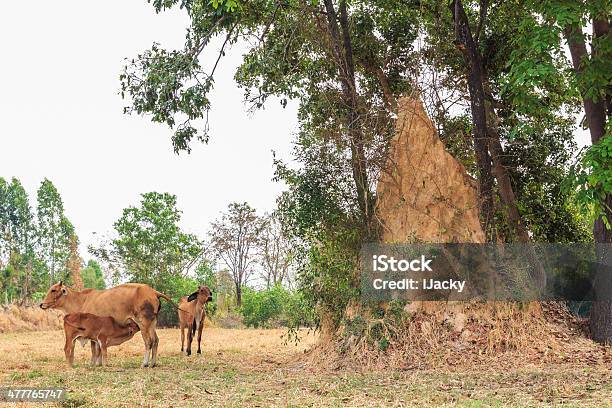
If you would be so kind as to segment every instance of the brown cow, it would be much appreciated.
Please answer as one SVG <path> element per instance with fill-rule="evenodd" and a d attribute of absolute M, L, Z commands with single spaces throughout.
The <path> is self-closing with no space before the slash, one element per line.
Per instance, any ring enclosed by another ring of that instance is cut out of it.
<path fill-rule="evenodd" d="M 118 324 L 127 325 L 130 319 L 139 326 L 145 346 L 145 352 L 142 367 L 155 366 L 159 339 L 156 333 L 157 315 L 161 307 L 160 297 L 172 302 L 169 297 L 144 284 L 132 283 L 123 284 L 113 288 L 104 290 L 85 289 L 79 292 L 68 287 L 59 282 L 50 288 L 44 300 L 40 305 L 41 309 L 54 308 L 69 313 L 81 312 L 94 314 L 100 316 L 109 316 L 116 320 Z"/>
<path fill-rule="evenodd" d="M 83 345 L 86 340 L 90 340 L 98 345 L 100 353 L 92 355 L 92 362 L 94 366 L 98 363 L 105 366 L 107 363 L 107 348 L 111 346 L 118 345 L 132 338 L 135 333 L 139 331 L 139 327 L 135 322 L 131 321 L 126 325 L 120 325 L 112 317 L 102 317 L 88 313 L 79 313 L 67 314 L 64 318 L 64 328 L 66 340 L 64 350 L 67 361 L 70 366 L 74 366 L 74 350 L 75 342 L 78 338 Z"/>
<path fill-rule="evenodd" d="M 188 330 L 188 338 L 186 354 L 191 356 L 191 345 L 196 329 L 198 330 L 198 348 L 197 353 L 201 355 L 201 339 L 207 303 L 212 300 L 212 293 L 207 286 L 199 286 L 198 290 L 187 297 L 182 297 L 179 302 L 178 315 L 181 334 L 181 351 L 184 351 L 184 330 L 186 326 Z"/>

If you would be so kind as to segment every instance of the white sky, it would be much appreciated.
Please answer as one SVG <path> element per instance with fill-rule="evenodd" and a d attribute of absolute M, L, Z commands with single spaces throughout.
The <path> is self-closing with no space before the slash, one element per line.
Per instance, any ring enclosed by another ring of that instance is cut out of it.
<path fill-rule="evenodd" d="M 108 234 L 125 207 L 138 204 L 140 193 L 152 191 L 167 192 L 177 195 L 178 206 L 183 212 L 182 224 L 186 231 L 203 236 L 211 221 L 233 201 L 247 201 L 260 212 L 272 210 L 283 185 L 273 182 L 272 149 L 279 157 L 289 159 L 297 124 L 295 104 L 283 110 L 276 101 L 271 101 L 265 110 L 249 115 L 243 102 L 243 92 L 235 86 L 232 78 L 241 56 L 240 50 L 230 51 L 217 70 L 215 90 L 212 95 L 213 109 L 210 116 L 211 136 L 209 145 L 193 142 L 191 154 L 174 155 L 170 138 L 172 133 L 165 125 L 152 123 L 147 117 L 123 115 L 122 110 L 125 103 L 118 94 L 120 84 L 118 79 L 125 57 L 134 57 L 156 41 L 168 48 L 181 48 L 188 20 L 186 14 L 178 9 L 156 15 L 152 6 L 144 0 L 115 0 L 98 3 L 62 0 L 58 2 L 6 2 L 0 15 L 0 49 L 2 57 L 0 68 L 0 177 L 18 177 L 28 192 L 34 206 L 36 189 L 44 177 L 49 178 L 61 192 L 67 216 L 74 224 L 81 242 L 81 256 L 88 258 L 87 245 L 99 241 L 93 233 Z"/>

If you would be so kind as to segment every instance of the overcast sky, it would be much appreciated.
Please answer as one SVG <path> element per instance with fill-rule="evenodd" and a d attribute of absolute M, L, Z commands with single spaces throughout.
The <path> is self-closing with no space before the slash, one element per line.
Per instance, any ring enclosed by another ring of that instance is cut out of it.
<path fill-rule="evenodd" d="M 241 56 L 241 49 L 232 50 L 218 68 L 210 118 L 211 136 L 208 146 L 195 141 L 191 154 L 174 155 L 170 139 L 172 132 L 164 125 L 151 123 L 149 118 L 123 115 L 122 110 L 125 103 L 118 94 L 120 74 L 125 57 L 134 57 L 157 41 L 167 48 L 181 48 L 188 21 L 185 12 L 177 10 L 156 15 L 152 6 L 144 0 L 115 0 L 95 3 L 63 0 L 58 2 L 6 2 L 0 15 L 0 49 L 3 55 L 0 70 L 0 175 L 5 178 L 18 177 L 24 185 L 34 206 L 36 190 L 44 177 L 49 178 L 61 193 L 67 215 L 75 226 L 81 242 L 81 256 L 87 259 L 86 245 L 98 241 L 93 233 L 108 234 L 125 207 L 138 204 L 140 193 L 152 191 L 167 192 L 177 195 L 179 208 L 183 211 L 182 225 L 186 230 L 203 236 L 211 221 L 232 201 L 247 201 L 261 212 L 274 209 L 276 198 L 284 186 L 273 182 L 272 149 L 281 157 L 289 159 L 293 135 L 297 129 L 296 108 L 293 104 L 284 110 L 274 101 L 264 110 L 249 116 L 243 102 L 243 91 L 237 88 L 232 77 Z"/>

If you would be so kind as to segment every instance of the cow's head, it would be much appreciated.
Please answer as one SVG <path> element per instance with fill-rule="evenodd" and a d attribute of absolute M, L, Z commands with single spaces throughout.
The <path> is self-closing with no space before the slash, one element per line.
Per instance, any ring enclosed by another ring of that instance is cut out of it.
<path fill-rule="evenodd" d="M 128 323 L 129 335 L 132 336 L 137 332 L 140 330 L 138 324 L 131 320 Z"/>
<path fill-rule="evenodd" d="M 67 287 L 63 285 L 62 280 L 56 284 L 52 285 L 48 291 L 46 297 L 40 305 L 41 309 L 56 308 L 61 307 L 64 303 L 67 296 L 69 292 Z"/>
<path fill-rule="evenodd" d="M 203 286 L 199 286 L 198 290 L 190 295 L 187 299 L 190 302 L 196 300 L 196 299 L 201 303 L 212 301 L 212 291 L 205 285 L 201 285 Z"/>

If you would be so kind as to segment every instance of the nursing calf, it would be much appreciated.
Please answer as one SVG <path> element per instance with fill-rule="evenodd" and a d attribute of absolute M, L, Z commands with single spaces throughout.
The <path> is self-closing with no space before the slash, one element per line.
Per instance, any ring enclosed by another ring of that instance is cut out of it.
<path fill-rule="evenodd" d="M 182 297 L 179 302 L 178 309 L 179 324 L 181 333 L 181 351 L 184 351 L 184 329 L 188 328 L 188 338 L 186 354 L 191 356 L 191 345 L 196 330 L 198 330 L 198 348 L 197 353 L 201 355 L 201 340 L 207 302 L 212 301 L 212 293 L 207 286 L 199 286 L 198 290 L 187 297 Z"/>
<path fill-rule="evenodd" d="M 131 320 L 139 326 L 145 347 L 142 367 L 155 366 L 159 339 L 156 333 L 157 316 L 161 305 L 159 297 L 171 302 L 169 297 L 144 284 L 132 283 L 123 284 L 110 289 L 101 290 L 87 289 L 80 291 L 73 290 L 59 282 L 51 287 L 40 306 L 43 309 L 57 309 L 69 314 L 78 312 L 89 313 L 100 316 L 110 316 L 120 324 L 127 325 Z"/>
<path fill-rule="evenodd" d="M 107 365 L 107 348 L 111 346 L 118 345 L 132 338 L 135 333 L 139 331 L 138 325 L 131 321 L 126 325 L 122 325 L 118 323 L 111 317 L 102 317 L 88 313 L 79 313 L 70 313 L 64 317 L 64 328 L 66 341 L 64 349 L 66 358 L 69 365 L 73 366 L 75 340 L 80 340 L 82 344 L 89 339 L 92 343 L 92 363 L 94 365 L 98 364 Z M 94 342 L 98 347 L 93 346 Z"/>

